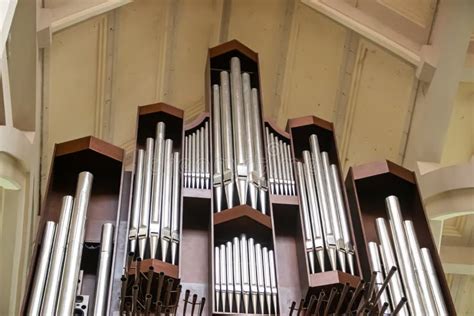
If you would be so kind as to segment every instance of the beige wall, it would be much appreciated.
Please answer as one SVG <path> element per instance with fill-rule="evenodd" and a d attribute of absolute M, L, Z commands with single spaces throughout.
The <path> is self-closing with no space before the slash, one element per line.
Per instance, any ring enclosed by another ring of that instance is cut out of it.
<path fill-rule="evenodd" d="M 454 102 L 453 112 L 450 121 L 450 123 L 443 151 L 441 164 L 445 166 L 468 162 L 474 154 L 474 83 L 461 82 Z"/>
<path fill-rule="evenodd" d="M 193 117 L 204 109 L 204 71 L 208 47 L 235 38 L 257 51 L 261 61 L 264 113 L 284 128 L 287 119 L 305 115 L 315 115 L 336 123 L 339 142 L 345 166 L 387 157 L 399 163 L 403 151 L 407 122 L 410 118 L 415 77 L 414 68 L 399 58 L 366 40 L 298 1 L 290 0 L 266 1 L 195 1 L 191 0 L 171 1 L 139 0 L 106 15 L 102 15 L 54 34 L 52 46 L 47 51 L 45 78 L 49 103 L 45 104 L 44 158 L 49 164 L 51 151 L 54 143 L 89 134 L 99 136 L 131 151 L 133 146 L 136 106 L 163 100 L 184 109 L 187 117 Z M 46 174 L 46 166 L 43 170 L 43 180 Z"/>

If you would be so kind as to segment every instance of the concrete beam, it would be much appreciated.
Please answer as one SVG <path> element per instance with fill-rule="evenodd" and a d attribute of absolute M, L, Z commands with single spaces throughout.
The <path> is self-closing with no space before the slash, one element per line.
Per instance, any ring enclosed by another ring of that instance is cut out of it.
<path fill-rule="evenodd" d="M 433 47 L 436 51 L 436 55 L 439 56 L 436 70 L 429 86 L 421 85 L 418 93 L 412 122 L 405 154 L 404 165 L 411 169 L 415 168 L 416 161 L 440 162 L 457 91 L 464 69 L 465 58 L 474 24 L 474 1 L 467 0 L 451 1 L 440 1 L 438 13 L 432 36 Z"/>

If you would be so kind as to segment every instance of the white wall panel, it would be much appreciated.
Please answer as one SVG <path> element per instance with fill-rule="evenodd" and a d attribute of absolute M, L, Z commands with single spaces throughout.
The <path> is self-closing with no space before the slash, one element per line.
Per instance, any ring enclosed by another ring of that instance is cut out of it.
<path fill-rule="evenodd" d="M 281 109 L 278 119 L 279 126 L 285 126 L 287 119 L 308 115 L 314 115 L 330 121 L 334 119 L 337 92 L 340 80 L 340 72 L 343 65 L 344 46 L 348 30 L 335 22 L 304 5 L 300 4 L 296 9 L 291 36 L 283 90 L 284 92 Z"/>
<path fill-rule="evenodd" d="M 94 134 L 98 57 L 98 37 L 105 17 L 101 16 L 77 25 L 54 35 L 52 45 L 49 50 L 50 57 L 49 62 L 49 86 L 49 104 L 45 110 L 47 117 L 47 125 L 46 129 L 47 141 L 44 150 L 51 154 L 54 143 Z M 51 158 L 49 153 L 47 165 Z"/>
<path fill-rule="evenodd" d="M 413 101 L 413 93 L 415 77 L 415 69 L 409 64 L 379 47 L 363 39 L 359 43 L 358 53 L 354 70 L 352 76 L 352 84 L 346 114 L 340 149 L 342 162 L 345 167 L 382 159 L 388 159 L 396 163 L 401 163 L 401 153 L 405 138 L 404 131 L 405 127 L 410 118 Z"/>

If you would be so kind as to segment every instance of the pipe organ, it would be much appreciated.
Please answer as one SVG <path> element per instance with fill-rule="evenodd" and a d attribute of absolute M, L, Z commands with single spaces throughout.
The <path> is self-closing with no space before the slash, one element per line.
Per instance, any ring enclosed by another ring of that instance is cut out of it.
<path fill-rule="evenodd" d="M 125 171 L 123 150 L 93 137 L 87 137 L 56 145 L 23 305 L 22 313 L 29 315 L 230 315 L 255 314 L 278 315 L 456 315 L 430 231 L 413 173 L 388 161 L 352 167 L 344 182 L 332 123 L 313 116 L 290 119 L 284 131 L 264 117 L 258 54 L 236 40 L 209 49 L 205 74 L 207 110 L 192 121 L 184 122 L 182 110 L 162 102 L 138 107 L 132 171 Z"/>

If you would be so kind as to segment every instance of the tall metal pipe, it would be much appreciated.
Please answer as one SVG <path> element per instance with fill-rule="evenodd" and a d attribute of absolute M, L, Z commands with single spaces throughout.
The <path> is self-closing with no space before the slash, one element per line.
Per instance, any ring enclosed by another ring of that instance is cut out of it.
<path fill-rule="evenodd" d="M 53 315 L 56 309 L 56 307 L 61 279 L 61 275 L 66 248 L 68 234 L 72 211 L 73 203 L 74 200 L 72 196 L 68 195 L 63 197 L 59 221 L 57 226 L 53 249 L 51 256 L 51 260 L 42 303 L 41 315 Z"/>
<path fill-rule="evenodd" d="M 143 185 L 143 191 L 141 207 L 140 225 L 138 235 L 139 256 L 144 259 L 146 244 L 147 239 L 149 235 L 149 229 L 150 211 L 151 201 L 152 187 L 153 165 L 154 143 L 153 138 L 146 138 L 146 146 L 144 162 Z"/>
<path fill-rule="evenodd" d="M 84 171 L 79 174 L 74 203 L 73 208 L 71 223 L 68 236 L 68 241 L 59 296 L 57 310 L 57 315 L 71 315 L 73 312 L 80 267 L 82 256 L 82 252 L 85 233 L 85 227 L 87 212 L 91 191 L 93 176 L 90 172 Z"/>
<path fill-rule="evenodd" d="M 384 280 L 383 270 L 381 264 L 381 260 L 377 243 L 373 242 L 368 242 L 368 249 L 369 259 L 372 271 L 376 273 L 375 284 L 379 290 L 383 284 Z M 388 291 L 384 291 L 381 295 L 378 302 L 380 309 L 384 303 L 390 304 L 390 300 L 389 298 Z M 390 307 L 386 308 L 387 313 L 390 313 Z"/>
<path fill-rule="evenodd" d="M 250 76 L 247 72 L 242 74 L 243 96 L 243 100 L 245 119 L 245 131 L 244 129 L 246 135 L 252 135 L 252 137 L 245 137 L 246 143 L 246 157 L 248 177 L 248 183 L 249 187 L 250 197 L 251 206 L 255 209 L 257 209 L 258 197 L 258 189 L 257 176 L 255 166 L 255 147 L 253 123 L 252 100 L 251 93 L 250 80 Z"/>
<path fill-rule="evenodd" d="M 202 140 L 201 131 L 202 130 L 198 129 L 195 131 L 196 137 L 196 154 L 195 158 L 196 166 L 196 183 L 195 188 L 200 188 L 200 185 L 202 181 L 201 159 L 201 146 Z"/>
<path fill-rule="evenodd" d="M 44 227 L 43 236 L 37 264 L 34 277 L 32 284 L 32 288 L 29 302 L 27 314 L 30 315 L 40 315 L 42 303 L 43 296 L 45 288 L 45 284 L 47 279 L 48 273 L 48 269 L 55 236 L 56 223 L 52 221 L 47 221 Z"/>
<path fill-rule="evenodd" d="M 267 193 L 267 183 L 265 177 L 265 169 L 264 148 L 264 144 L 263 139 L 261 122 L 260 115 L 260 107 L 259 102 L 258 91 L 256 88 L 252 88 L 251 95 L 252 93 L 252 115 L 253 119 L 252 122 L 253 127 L 252 129 L 255 140 L 254 145 L 255 149 L 254 160 L 254 166 L 256 173 L 259 190 L 260 209 L 264 215 L 267 213 L 266 207 L 267 205 L 266 199 Z"/>
<path fill-rule="evenodd" d="M 257 307 L 258 287 L 257 278 L 258 280 L 257 273 L 257 269 L 256 252 L 255 248 L 254 239 L 252 238 L 248 238 L 248 255 L 249 265 L 250 289 L 252 301 L 252 307 L 253 307 L 252 311 L 254 314 L 257 313 Z"/>
<path fill-rule="evenodd" d="M 220 245 L 220 283 L 221 295 L 222 305 L 221 303 L 222 308 L 221 311 L 225 312 L 226 310 L 226 297 L 228 292 L 227 287 L 227 275 L 226 270 L 227 266 L 226 259 L 226 247 L 224 244 Z"/>
<path fill-rule="evenodd" d="M 215 246 L 214 255 L 214 275 L 215 283 L 214 281 L 215 293 L 215 310 L 220 312 L 219 307 L 221 291 L 221 285 L 220 274 L 221 276 L 220 267 L 221 267 L 220 260 L 220 248 L 217 246 Z"/>
<path fill-rule="evenodd" d="M 222 135 L 224 152 L 223 159 L 224 162 L 223 167 L 223 181 L 227 203 L 227 207 L 229 208 L 233 207 L 233 200 L 234 168 L 233 159 L 234 151 L 233 146 L 232 131 L 233 129 L 230 102 L 230 97 L 229 74 L 225 71 L 220 72 L 221 92 L 222 120 Z"/>
<path fill-rule="evenodd" d="M 270 280 L 271 292 L 273 307 L 274 314 L 277 315 L 278 313 L 277 289 L 276 274 L 276 267 L 275 262 L 274 251 L 269 249 L 268 254 L 269 260 L 270 276 Z"/>
<path fill-rule="evenodd" d="M 171 215 L 171 263 L 176 265 L 176 259 L 178 251 L 178 246 L 180 242 L 179 220 L 181 215 L 180 198 L 180 191 L 181 187 L 180 176 L 180 152 L 173 152 L 173 164 L 172 187 L 172 192 Z"/>
<path fill-rule="evenodd" d="M 107 223 L 102 226 L 101 241 L 99 260 L 99 263 L 97 271 L 97 280 L 95 294 L 95 301 L 94 306 L 93 315 L 97 316 L 101 316 L 106 314 L 107 305 L 108 301 L 108 293 L 110 274 L 110 270 L 113 253 L 113 235 L 114 227 L 111 223 Z"/>
<path fill-rule="evenodd" d="M 343 194 L 342 193 L 339 175 L 337 167 L 335 164 L 330 164 L 332 180 L 331 183 L 333 186 L 335 194 L 337 210 L 341 224 L 341 228 L 345 249 L 347 256 L 350 271 L 353 276 L 355 273 L 355 266 L 354 257 L 355 255 L 351 236 L 348 223 Z"/>
<path fill-rule="evenodd" d="M 271 298 L 272 296 L 271 280 L 270 271 L 270 266 L 268 248 L 266 247 L 262 247 L 263 262 L 264 274 L 265 294 L 268 314 L 271 314 L 272 306 Z"/>
<path fill-rule="evenodd" d="M 311 166 L 311 162 L 310 155 L 309 151 L 303 151 L 304 171 L 304 176 L 307 190 L 308 198 L 308 202 L 310 213 L 313 233 L 314 241 L 314 246 L 319 264 L 322 272 L 326 271 L 325 270 L 324 255 L 324 247 L 323 230 L 321 224 L 320 210 L 318 206 L 316 193 L 316 189 L 313 176 L 313 171 Z M 335 243 L 334 245 L 326 243 L 327 245 L 331 245 L 331 248 L 327 248 L 328 252 L 333 259 L 335 259 Z M 328 238 L 328 235 L 324 235 L 324 238 Z"/>
<path fill-rule="evenodd" d="M 286 144 L 286 152 L 289 170 L 289 174 L 290 188 L 291 189 L 290 192 L 291 195 L 295 195 L 295 180 L 293 167 L 292 158 L 290 150 L 290 145 L 288 144 Z"/>
<path fill-rule="evenodd" d="M 311 274 L 315 273 L 314 250 L 314 245 L 311 227 L 311 223 L 309 211 L 306 191 L 303 170 L 303 166 L 301 162 L 297 162 L 296 165 L 299 194 L 301 211 L 303 216 L 303 225 L 304 227 L 303 234 L 305 242 L 305 249 L 308 257 L 309 269 Z"/>
<path fill-rule="evenodd" d="M 133 199 L 131 212 L 130 225 L 129 235 L 130 247 L 129 252 L 136 252 L 136 247 L 140 222 L 140 213 L 142 201 L 143 189 L 143 182 L 144 156 L 145 152 L 143 149 L 139 149 L 137 152 L 135 173 L 134 176 Z"/>
<path fill-rule="evenodd" d="M 319 203 L 319 208 L 321 215 L 322 226 L 325 243 L 328 252 L 332 270 L 336 270 L 336 238 L 334 234 L 333 222 L 331 214 L 330 196 L 328 192 L 327 181 L 325 175 L 323 163 L 321 156 L 317 135 L 313 134 L 310 137 L 310 143 L 312 167 L 314 169 L 314 173 L 310 173 L 314 177 L 316 184 L 317 196 L 317 200 Z M 310 160 L 308 154 L 308 165 Z"/>
<path fill-rule="evenodd" d="M 245 234 L 241 234 L 240 239 L 240 250 L 241 268 L 242 288 L 242 292 L 244 309 L 244 313 L 248 313 L 250 290 L 249 266 L 248 251 L 248 244 L 247 239 Z M 254 262 L 251 263 L 254 264 Z"/>
<path fill-rule="evenodd" d="M 287 160 L 286 149 L 286 143 L 284 143 L 280 138 L 279 143 L 279 148 L 280 158 L 282 165 L 282 172 L 284 187 L 284 191 L 286 195 L 291 195 L 290 190 L 289 169 L 289 161 Z"/>
<path fill-rule="evenodd" d="M 233 239 L 233 247 L 232 245 L 233 253 L 233 265 L 234 283 L 235 299 L 236 305 L 236 309 L 237 313 L 240 313 L 241 297 L 242 293 L 241 274 L 241 262 L 240 249 L 239 238 L 235 237 Z"/>
<path fill-rule="evenodd" d="M 189 142 L 188 140 L 189 136 L 185 136 L 184 149 L 184 170 L 183 174 L 184 178 L 184 186 L 185 188 L 189 187 L 188 183 L 189 165 L 189 156 L 190 152 L 188 150 L 188 146 Z"/>
<path fill-rule="evenodd" d="M 421 253 L 413 222 L 409 220 L 405 220 L 404 224 L 410 253 L 414 263 L 415 272 L 419 283 L 423 301 L 426 308 L 426 312 L 430 315 L 437 315 L 436 308 L 434 298 L 430 288 L 429 283 L 428 277 L 422 260 Z"/>
<path fill-rule="evenodd" d="M 264 314 L 265 300 L 265 296 L 264 267 L 262 249 L 260 244 L 255 244 L 256 270 L 257 277 L 258 295 L 261 310 L 260 311 L 261 314 Z"/>
<path fill-rule="evenodd" d="M 233 132 L 235 157 L 235 170 L 237 178 L 237 191 L 240 205 L 246 204 L 247 198 L 247 181 L 248 171 L 246 161 L 247 146 L 244 140 L 245 118 L 243 103 L 243 93 L 240 60 L 236 57 L 231 57 L 231 88 L 232 108 Z"/>
<path fill-rule="evenodd" d="M 205 184 L 204 188 L 206 189 L 210 189 L 210 159 L 209 154 L 210 156 L 209 137 L 210 137 L 209 130 L 209 123 L 206 121 L 205 123 L 203 136 L 204 138 L 204 164 Z"/>
<path fill-rule="evenodd" d="M 162 260 L 166 262 L 167 258 L 169 244 L 171 240 L 171 218 L 172 196 L 172 187 L 173 165 L 173 156 L 172 152 L 173 146 L 173 141 L 170 139 L 166 139 L 165 144 L 165 152 L 164 154 L 165 158 L 163 180 L 162 208 L 161 233 L 161 244 Z"/>
<path fill-rule="evenodd" d="M 191 184 L 190 188 L 196 188 L 197 170 L 197 132 L 195 132 L 191 134 Z"/>
<path fill-rule="evenodd" d="M 449 314 L 446 305 L 439 281 L 434 266 L 430 252 L 428 248 L 421 248 L 421 254 L 423 262 L 428 278 L 429 283 L 437 309 L 438 315 L 444 316 Z"/>
<path fill-rule="evenodd" d="M 151 201 L 150 234 L 150 258 L 157 258 L 156 254 L 160 232 L 161 203 L 162 201 L 163 173 L 164 158 L 165 126 L 164 122 L 159 122 L 156 128 L 155 149 L 153 160 L 152 194 Z"/>
<path fill-rule="evenodd" d="M 327 197 L 329 209 L 329 216 L 330 216 L 336 244 L 336 247 L 343 272 L 346 272 L 346 260 L 344 243 L 341 229 L 339 216 L 336 204 L 336 198 L 334 190 L 334 186 L 332 184 L 329 158 L 327 152 L 322 152 L 322 164 L 326 188 Z"/>
<path fill-rule="evenodd" d="M 402 300 L 405 296 L 402 285 L 400 276 L 398 270 L 399 269 L 391 242 L 387 227 L 386 222 L 384 218 L 376 218 L 376 225 L 377 233 L 380 243 L 381 257 L 383 264 L 385 272 L 386 274 L 393 267 L 397 267 L 397 270 L 391 279 L 389 285 L 390 294 L 391 298 L 391 302 L 395 305 Z M 410 315 L 406 306 L 400 311 L 400 315 Z"/>
<path fill-rule="evenodd" d="M 277 176 L 276 178 L 278 186 L 279 194 L 284 195 L 286 194 L 285 189 L 285 184 L 283 172 L 283 169 L 280 152 L 279 143 L 278 137 L 272 134 L 271 133 L 272 139 L 272 150 L 276 164 L 276 172 Z"/>
<path fill-rule="evenodd" d="M 394 243 L 400 270 L 401 271 L 402 279 L 406 289 L 408 301 L 408 305 L 411 312 L 416 315 L 425 315 L 426 312 L 417 281 L 414 269 L 413 261 L 409 251 L 407 239 L 403 225 L 403 221 L 399 204 L 397 197 L 392 195 L 386 198 L 387 215 L 388 215 Z"/>
<path fill-rule="evenodd" d="M 227 241 L 225 250 L 226 256 L 226 272 L 227 290 L 227 294 L 229 306 L 229 312 L 233 312 L 233 306 L 234 284 L 234 273 L 233 269 L 234 263 L 233 264 L 232 243 Z"/>
<path fill-rule="evenodd" d="M 272 194 L 276 194 L 275 183 L 275 168 L 273 162 L 274 156 L 273 158 L 272 143 L 272 139 L 270 136 L 269 128 L 267 126 L 265 129 L 266 135 L 267 145 L 267 149 L 268 169 L 268 176 L 270 191 Z"/>
<path fill-rule="evenodd" d="M 205 128 L 201 126 L 200 131 L 200 139 L 201 137 L 200 144 L 200 151 L 199 149 L 200 155 L 199 159 L 200 165 L 200 183 L 199 188 L 204 190 L 205 186 L 206 179 L 205 170 L 205 139 L 207 139 L 207 135 L 205 135 Z"/>
<path fill-rule="evenodd" d="M 213 87 L 213 113 L 212 117 L 213 129 L 213 147 L 214 163 L 213 184 L 215 193 L 216 207 L 217 212 L 220 212 L 222 209 L 222 200 L 223 196 L 222 179 L 223 175 L 222 174 L 222 149 L 221 119 L 220 106 L 220 91 L 219 87 L 216 83 Z"/>

